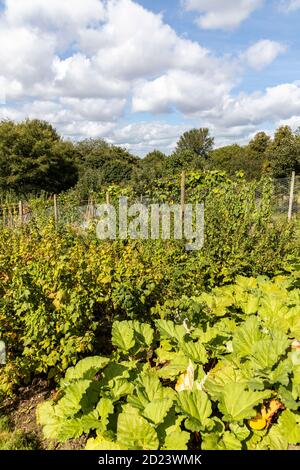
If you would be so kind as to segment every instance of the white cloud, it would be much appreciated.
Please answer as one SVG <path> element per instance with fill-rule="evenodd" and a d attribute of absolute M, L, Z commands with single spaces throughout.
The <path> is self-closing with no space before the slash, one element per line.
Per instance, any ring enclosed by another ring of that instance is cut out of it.
<path fill-rule="evenodd" d="M 87 26 L 91 24 L 95 24 L 105 18 L 105 10 L 102 2 L 98 0 L 53 0 L 49 1 L 41 0 L 6 0 L 6 6 L 5 17 L 8 23 L 21 26 L 25 25 L 46 29 L 60 30 L 64 28 L 77 28 L 80 26 Z"/>
<path fill-rule="evenodd" d="M 232 29 L 237 27 L 245 20 L 257 9 L 262 5 L 263 0 L 183 0 L 186 10 L 198 12 L 200 15 L 197 19 L 197 23 L 201 28 L 208 29 Z"/>
<path fill-rule="evenodd" d="M 179 70 L 173 70 L 152 81 L 147 81 L 138 85 L 133 96 L 133 110 L 138 111 L 158 113 L 171 112 L 175 108 L 185 114 L 189 115 L 212 108 L 218 104 L 223 98 L 224 94 L 229 91 L 232 86 L 232 80 L 222 74 L 220 66 L 220 74 L 215 74 L 210 76 L 205 74 L 201 75 L 197 75 Z"/>
<path fill-rule="evenodd" d="M 300 0 L 283 0 L 280 5 L 282 10 L 287 11 L 285 12 L 290 12 L 298 10 L 300 7 Z"/>
<path fill-rule="evenodd" d="M 221 105 L 210 112 L 206 112 L 206 118 L 226 128 L 250 124 L 258 126 L 266 122 L 277 122 L 283 119 L 288 119 L 294 115 L 300 114 L 300 84 L 295 83 L 291 84 L 287 83 L 273 87 L 269 87 L 263 92 L 258 92 L 248 95 L 243 93 L 236 97 L 228 96 Z"/>
<path fill-rule="evenodd" d="M 149 122 L 141 122 L 127 125 L 120 128 L 116 128 L 111 137 L 111 141 L 116 144 L 125 146 L 135 153 L 145 153 L 154 149 L 154 148 L 159 149 L 169 154 L 173 150 L 180 135 L 188 129 L 189 129 L 189 125 L 173 125 L 156 121 Z"/>
<path fill-rule="evenodd" d="M 288 119 L 284 119 L 279 121 L 278 124 L 279 125 L 281 126 L 284 125 L 290 126 L 293 130 L 300 128 L 300 115 L 294 115 Z"/>
<path fill-rule="evenodd" d="M 178 35 L 164 20 L 162 15 L 154 14 L 132 0 L 25 0 L 6 0 L 6 9 L 0 13 L 0 42 L 6 46 L 0 49 L 0 87 L 6 90 L 7 105 L 0 105 L 0 117 L 19 120 L 29 117 L 49 120 L 64 135 L 75 139 L 89 137 L 103 137 L 114 143 L 128 146 L 133 152 L 142 154 L 157 147 L 168 153 L 172 150 L 180 134 L 189 128 L 209 126 L 218 143 L 225 143 L 236 139 L 242 141 L 262 125 L 294 120 L 300 113 L 300 84 L 292 83 L 268 88 L 263 92 L 234 96 L 234 87 L 242 77 L 242 61 L 257 69 L 271 63 L 285 47 L 276 42 L 265 40 L 255 44 L 239 57 L 219 57 L 197 42 Z M 206 1 L 188 0 L 185 7 L 198 11 L 205 27 L 234 27 L 261 5 L 261 1 Z M 157 114 L 180 112 L 186 119 L 182 125 L 160 122 Z M 126 123 L 127 118 L 134 119 L 133 113 L 152 113 L 156 115 L 153 121 Z"/>
<path fill-rule="evenodd" d="M 260 40 L 255 43 L 246 50 L 242 55 L 242 59 L 251 67 L 257 70 L 261 70 L 272 63 L 280 54 L 285 52 L 288 49 L 285 45 L 275 41 L 267 40 Z"/>

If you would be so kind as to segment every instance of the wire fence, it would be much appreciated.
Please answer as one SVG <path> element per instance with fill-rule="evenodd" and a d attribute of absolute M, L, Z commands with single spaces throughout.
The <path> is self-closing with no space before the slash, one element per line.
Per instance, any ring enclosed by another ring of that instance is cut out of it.
<path fill-rule="evenodd" d="M 99 214 L 99 204 L 95 203 L 92 198 L 82 201 L 78 204 L 72 204 L 65 202 L 55 196 L 49 199 L 45 199 L 39 203 L 37 200 L 34 205 L 30 202 L 23 202 L 7 204 L 0 204 L 0 227 L 5 227 L 12 228 L 31 223 L 37 223 L 44 220 L 54 220 L 56 224 L 69 224 L 80 227 L 84 229 L 88 227 L 91 220 L 96 219 Z M 296 176 L 294 173 L 289 177 L 281 178 L 273 180 L 273 189 L 272 204 L 273 214 L 285 219 L 288 221 L 295 218 L 300 220 L 300 176 Z M 189 195 L 185 188 L 185 176 L 183 173 L 178 193 L 174 199 L 183 206 L 184 211 L 184 204 L 189 202 Z M 147 197 L 140 196 L 139 200 L 131 201 L 142 203 L 146 205 L 154 201 L 149 201 Z M 103 203 L 111 203 L 110 195 L 107 193 Z M 260 195 L 258 190 L 257 198 L 259 201 Z"/>

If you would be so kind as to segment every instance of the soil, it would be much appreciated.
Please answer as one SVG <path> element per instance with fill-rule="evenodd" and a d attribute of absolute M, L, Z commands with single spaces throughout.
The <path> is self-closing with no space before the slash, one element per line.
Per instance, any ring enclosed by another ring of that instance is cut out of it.
<path fill-rule="evenodd" d="M 37 446 L 37 450 L 79 450 L 84 449 L 87 438 L 84 436 L 78 439 L 74 439 L 63 444 L 62 444 L 45 439 L 42 433 L 42 428 L 36 423 L 36 409 L 38 405 L 48 399 L 50 399 L 56 394 L 56 390 L 49 390 L 49 383 L 44 380 L 37 380 L 36 378 L 30 386 L 20 388 L 17 396 L 13 399 L 5 401 L 0 411 L 7 415 L 14 429 L 24 432 L 27 436 L 32 436 Z"/>

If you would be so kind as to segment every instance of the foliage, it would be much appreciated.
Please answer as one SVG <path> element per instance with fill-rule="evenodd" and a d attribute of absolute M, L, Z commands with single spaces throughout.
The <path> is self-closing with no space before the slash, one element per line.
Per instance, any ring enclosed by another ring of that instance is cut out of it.
<path fill-rule="evenodd" d="M 140 160 L 129 153 L 127 150 L 117 146 L 111 145 L 101 139 L 88 139 L 80 142 L 76 145 L 76 149 L 78 156 L 79 176 L 80 175 L 78 184 L 76 188 L 81 197 L 87 197 L 91 192 L 99 190 L 103 185 L 116 184 L 126 184 L 132 179 L 134 173 L 140 164 Z"/>
<path fill-rule="evenodd" d="M 0 340 L 4 340 L 7 346 L 8 364 L 0 372 L 2 380 L 1 388 L 5 393 L 11 392 L 15 384 L 29 382 L 34 375 L 47 374 L 48 378 L 59 378 L 67 368 L 86 355 L 109 352 L 110 345 L 105 338 L 113 320 L 136 319 L 148 321 L 160 315 L 160 310 L 169 305 L 176 311 L 187 304 L 182 298 L 197 296 L 213 286 L 231 283 L 239 273 L 254 276 L 264 274 L 271 275 L 286 267 L 287 258 L 299 252 L 292 225 L 285 226 L 273 220 L 270 210 L 270 187 L 267 181 L 261 188 L 262 193 L 260 199 L 256 199 L 257 186 L 246 183 L 242 180 L 234 183 L 221 173 L 192 173 L 187 176 L 187 186 L 191 202 L 206 200 L 205 246 L 202 251 L 186 252 L 184 241 L 100 241 L 95 238 L 94 227 L 81 234 L 69 226 L 56 227 L 50 222 L 42 223 L 38 217 L 34 223 L 22 228 L 1 230 L 0 267 Z M 168 197 L 167 187 L 157 188 L 158 198 Z M 118 195 L 118 187 L 110 186 L 112 199 Z M 175 186 L 172 180 L 169 188 L 171 193 Z"/>
<path fill-rule="evenodd" d="M 180 138 L 177 144 L 176 148 L 176 152 L 180 152 L 185 150 L 189 150 L 195 154 L 199 157 L 206 158 L 213 147 L 214 143 L 214 138 L 210 137 L 209 133 L 209 129 L 205 128 L 198 129 L 193 129 L 184 133 Z"/>
<path fill-rule="evenodd" d="M 21 431 L 14 430 L 8 418 L 0 415 L 0 450 L 34 450 L 38 447 L 38 443 L 36 437 L 30 434 L 27 434 Z"/>
<path fill-rule="evenodd" d="M 137 321 L 114 322 L 112 332 L 112 342 L 115 348 L 110 358 L 90 357 L 77 364 L 77 373 L 68 370 L 66 376 L 61 382 L 58 398 L 40 405 L 37 412 L 38 423 L 42 425 L 45 437 L 62 442 L 85 434 L 89 436 L 86 448 L 96 450 L 120 449 L 149 450 L 153 449 L 170 450 L 200 449 L 209 450 L 270 449 L 287 449 L 290 444 L 300 444 L 300 390 L 299 385 L 300 343 L 293 338 L 300 336 L 299 310 L 300 306 L 300 290 L 294 287 L 295 277 L 281 277 L 270 280 L 265 277 L 255 278 L 238 277 L 236 284 L 217 289 L 210 294 L 204 294 L 197 300 L 201 313 L 194 325 L 163 319 L 156 321 L 154 327 Z"/>
<path fill-rule="evenodd" d="M 4 121 L 0 122 L 0 188 L 3 192 L 12 190 L 20 194 L 26 194 L 37 190 L 39 191 L 44 190 L 53 193 L 58 193 L 71 187 L 77 182 L 77 168 L 74 162 L 74 148 L 72 143 L 63 141 L 52 126 L 46 122 L 37 120 L 27 120 L 20 123 L 15 123 L 11 121 Z"/>
<path fill-rule="evenodd" d="M 292 171 L 296 171 L 298 173 L 300 170 L 300 138 L 295 132 L 294 134 L 289 126 L 282 126 L 277 129 L 275 133 L 274 138 L 269 145 L 267 151 L 267 157 L 274 176 L 279 177 L 290 175 Z"/>

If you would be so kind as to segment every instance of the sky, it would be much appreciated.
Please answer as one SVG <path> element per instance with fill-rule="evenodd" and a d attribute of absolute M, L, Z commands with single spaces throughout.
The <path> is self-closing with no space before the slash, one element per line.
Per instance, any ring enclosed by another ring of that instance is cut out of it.
<path fill-rule="evenodd" d="M 171 154 L 180 135 L 191 128 L 208 127 L 217 147 L 234 143 L 244 144 L 262 129 L 271 135 L 278 126 L 288 124 L 294 129 L 300 127 L 300 0 L 42 0 L 0 0 L 0 119 L 22 120 L 26 118 L 47 119 L 66 139 L 102 138 L 112 143 L 128 148 L 132 153 L 142 156 L 155 149 Z"/>

